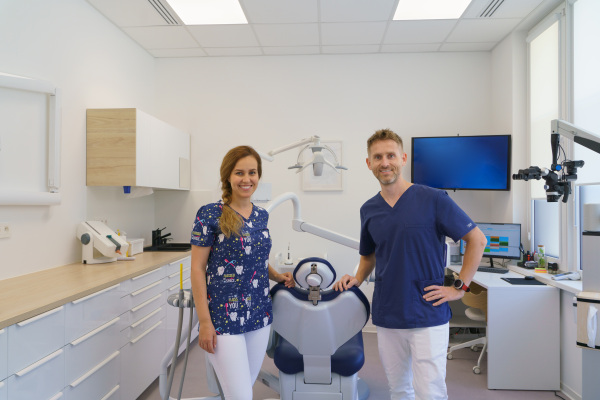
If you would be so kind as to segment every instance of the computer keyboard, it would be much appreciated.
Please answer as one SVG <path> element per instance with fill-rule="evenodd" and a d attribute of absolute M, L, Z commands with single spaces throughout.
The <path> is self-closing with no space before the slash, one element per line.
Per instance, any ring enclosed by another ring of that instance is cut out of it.
<path fill-rule="evenodd" d="M 478 267 L 477 271 L 479 272 L 483 272 L 496 273 L 503 274 L 509 272 L 509 270 L 504 268 L 484 267 Z"/>

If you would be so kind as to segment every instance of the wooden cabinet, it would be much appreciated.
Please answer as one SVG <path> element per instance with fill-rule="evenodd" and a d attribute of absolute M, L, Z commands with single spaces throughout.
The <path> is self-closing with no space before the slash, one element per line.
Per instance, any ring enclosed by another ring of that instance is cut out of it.
<path fill-rule="evenodd" d="M 190 139 L 189 135 L 148 114 L 134 108 L 125 109 L 87 109 L 87 171 L 86 178 L 88 186 L 134 186 L 166 189 L 189 190 L 190 186 Z"/>

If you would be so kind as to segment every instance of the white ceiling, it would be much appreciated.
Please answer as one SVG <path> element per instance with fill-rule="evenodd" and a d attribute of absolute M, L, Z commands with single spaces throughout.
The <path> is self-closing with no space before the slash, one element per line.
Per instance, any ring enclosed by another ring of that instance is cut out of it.
<path fill-rule="evenodd" d="M 239 0 L 249 23 L 242 25 L 203 25 L 185 26 L 165 0 L 87 0 L 97 9 L 155 57 L 258 56 L 267 55 L 320 54 L 353 54 L 414 52 L 489 51 L 512 31 L 540 5 L 552 0 L 473 0 L 459 20 L 392 21 L 399 0 Z"/>

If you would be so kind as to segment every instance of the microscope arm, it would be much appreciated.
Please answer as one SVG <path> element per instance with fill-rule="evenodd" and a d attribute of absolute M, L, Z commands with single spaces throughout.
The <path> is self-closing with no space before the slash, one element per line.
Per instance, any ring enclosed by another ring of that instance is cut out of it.
<path fill-rule="evenodd" d="M 600 154 L 600 137 L 590 132 L 563 120 L 556 119 L 551 121 L 551 126 L 552 134 L 556 134 L 561 135 L 599 154 Z"/>

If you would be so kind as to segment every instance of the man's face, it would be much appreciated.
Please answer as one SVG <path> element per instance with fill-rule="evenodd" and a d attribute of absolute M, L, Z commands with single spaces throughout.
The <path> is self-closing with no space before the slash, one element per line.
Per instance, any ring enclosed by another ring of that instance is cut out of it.
<path fill-rule="evenodd" d="M 366 161 L 369 168 L 382 185 L 389 185 L 396 182 L 401 173 L 402 167 L 406 164 L 407 158 L 407 154 L 403 152 L 399 144 L 392 140 L 379 140 L 372 143 L 369 153 L 369 156 Z"/>

